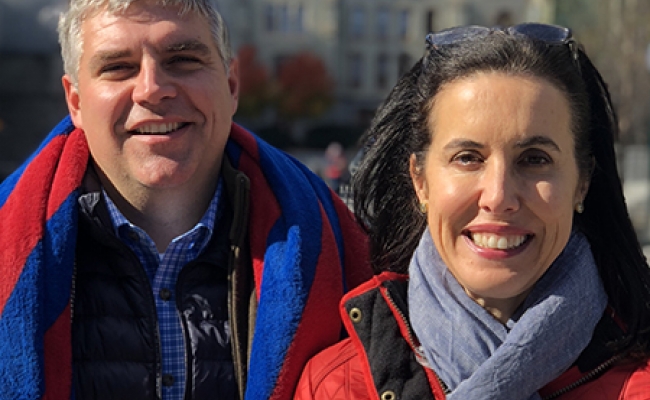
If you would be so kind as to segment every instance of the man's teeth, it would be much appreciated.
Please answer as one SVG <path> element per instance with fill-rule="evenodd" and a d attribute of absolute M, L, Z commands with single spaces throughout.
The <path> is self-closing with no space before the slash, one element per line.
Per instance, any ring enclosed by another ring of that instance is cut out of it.
<path fill-rule="evenodd" d="M 143 126 L 135 130 L 135 132 L 143 134 L 163 134 L 171 132 L 176 130 L 180 128 L 182 124 L 180 123 L 163 123 L 159 124 L 154 124 Z"/>
<path fill-rule="evenodd" d="M 491 234 L 473 233 L 471 236 L 471 238 L 476 245 L 483 248 L 496 249 L 503 250 L 516 248 L 526 241 L 526 235 L 504 236 L 500 236 Z"/>

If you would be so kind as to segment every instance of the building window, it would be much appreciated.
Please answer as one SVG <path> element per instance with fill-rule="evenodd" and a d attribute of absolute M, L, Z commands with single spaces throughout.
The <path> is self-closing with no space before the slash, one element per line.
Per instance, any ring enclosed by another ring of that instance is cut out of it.
<path fill-rule="evenodd" d="M 359 88 L 362 86 L 363 70 L 363 60 L 360 54 L 356 53 L 348 55 L 348 81 L 349 85 L 353 88 Z"/>
<path fill-rule="evenodd" d="M 399 55 L 398 62 L 398 73 L 400 77 L 410 70 L 412 66 L 411 56 L 409 54 L 403 53 Z"/>
<path fill-rule="evenodd" d="M 385 54 L 379 54 L 377 58 L 377 88 L 383 89 L 387 87 L 389 78 L 388 69 L 389 65 L 388 64 L 388 56 Z"/>
<path fill-rule="evenodd" d="M 397 28 L 397 33 L 399 38 L 403 40 L 408 38 L 409 15 L 409 10 L 405 9 L 400 11 L 398 15 Z"/>
<path fill-rule="evenodd" d="M 278 27 L 280 32 L 286 33 L 290 32 L 290 26 L 289 9 L 286 3 L 278 6 L 277 11 L 278 9 Z"/>
<path fill-rule="evenodd" d="M 389 36 L 390 18 L 390 14 L 389 10 L 385 9 L 379 9 L 377 13 L 377 37 L 380 39 L 387 39 Z"/>
<path fill-rule="evenodd" d="M 298 5 L 295 14 L 295 22 L 294 26 L 295 28 L 295 32 L 302 33 L 304 32 L 304 14 L 303 5 Z"/>
<path fill-rule="evenodd" d="M 361 8 L 354 8 L 351 13 L 350 18 L 350 36 L 353 38 L 362 38 L 364 34 L 365 28 L 365 18 L 366 20 L 365 10 Z"/>
<path fill-rule="evenodd" d="M 264 9 L 264 27 L 267 32 L 277 32 L 285 34 L 294 33 L 304 33 L 304 12 L 302 3 L 301 5 L 291 6 L 287 4 L 265 4 Z"/>
<path fill-rule="evenodd" d="M 433 10 L 429 10 L 426 14 L 426 19 L 425 23 L 426 29 L 425 35 L 426 34 L 437 31 L 436 30 L 435 17 L 435 11 Z"/>
<path fill-rule="evenodd" d="M 265 28 L 267 32 L 272 32 L 276 29 L 275 25 L 274 6 L 270 4 L 266 4 L 264 8 L 264 14 Z"/>

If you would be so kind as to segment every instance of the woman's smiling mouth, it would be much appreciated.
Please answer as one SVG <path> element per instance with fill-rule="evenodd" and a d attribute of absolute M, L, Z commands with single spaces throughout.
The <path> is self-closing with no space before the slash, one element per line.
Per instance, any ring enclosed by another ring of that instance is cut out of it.
<path fill-rule="evenodd" d="M 491 233 L 480 233 L 466 232 L 466 236 L 477 246 L 484 249 L 503 250 L 510 250 L 518 248 L 528 241 L 533 235 L 499 235 Z"/>

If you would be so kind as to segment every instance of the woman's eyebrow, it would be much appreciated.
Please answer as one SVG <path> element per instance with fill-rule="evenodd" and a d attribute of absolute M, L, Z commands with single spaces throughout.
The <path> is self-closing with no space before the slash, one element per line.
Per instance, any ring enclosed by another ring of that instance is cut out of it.
<path fill-rule="evenodd" d="M 451 141 L 444 146 L 444 149 L 448 150 L 451 149 L 466 148 L 470 148 L 481 149 L 485 147 L 484 145 L 480 143 L 470 139 L 458 138 Z"/>
<path fill-rule="evenodd" d="M 550 138 L 546 136 L 541 135 L 537 135 L 525 139 L 521 141 L 517 142 L 515 146 L 519 148 L 525 148 L 533 146 L 539 146 L 550 147 L 559 152 L 561 152 L 560 147 Z"/>

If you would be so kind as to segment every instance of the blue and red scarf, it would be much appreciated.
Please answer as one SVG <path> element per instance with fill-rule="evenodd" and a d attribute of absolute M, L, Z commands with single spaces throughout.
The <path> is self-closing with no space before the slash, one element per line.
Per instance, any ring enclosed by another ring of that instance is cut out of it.
<path fill-rule="evenodd" d="M 342 326 L 338 314 L 338 302 L 344 292 L 371 276 L 367 258 L 366 240 L 346 207 L 323 182 L 298 161 L 267 144 L 234 123 L 226 151 L 234 166 L 246 174 L 251 180 L 249 229 L 250 247 L 259 304 L 250 362 L 246 399 L 289 399 L 306 361 L 319 350 L 339 340 Z M 69 399 L 72 395 L 71 324 L 70 301 L 77 229 L 77 200 L 90 155 L 84 134 L 66 118 L 51 132 L 33 155 L 0 186 L 0 399 Z"/>

